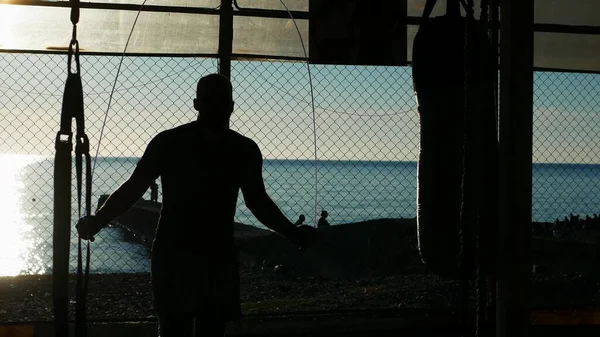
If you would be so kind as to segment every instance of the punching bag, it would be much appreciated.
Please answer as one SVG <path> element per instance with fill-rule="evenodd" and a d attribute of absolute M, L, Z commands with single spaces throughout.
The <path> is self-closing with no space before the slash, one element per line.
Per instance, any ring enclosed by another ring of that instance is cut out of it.
<path fill-rule="evenodd" d="M 491 55 L 487 35 L 477 33 L 480 28 L 474 18 L 469 21 L 469 34 L 466 40 L 466 19 L 457 12 L 427 20 L 434 1 L 428 1 L 423 20 L 413 44 L 412 64 L 414 87 L 417 99 L 420 125 L 420 146 L 418 166 L 417 215 L 418 243 L 421 258 L 431 271 L 442 277 L 458 280 L 475 269 L 475 249 L 480 206 L 485 204 L 481 173 L 486 161 L 482 157 L 487 149 L 481 142 L 483 132 L 494 129 L 481 130 L 485 118 L 491 117 L 494 122 L 494 91 L 488 59 L 481 54 Z M 468 268 L 464 270 L 465 260 Z M 465 247 L 474 247 L 465 251 Z"/>

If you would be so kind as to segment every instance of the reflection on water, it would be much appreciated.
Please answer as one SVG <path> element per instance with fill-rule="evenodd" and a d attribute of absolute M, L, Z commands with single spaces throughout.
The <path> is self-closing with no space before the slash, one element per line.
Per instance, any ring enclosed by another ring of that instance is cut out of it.
<path fill-rule="evenodd" d="M 26 212 L 22 212 L 25 189 L 23 178 L 26 166 L 40 159 L 32 156 L 14 155 L 0 155 L 0 275 L 9 276 L 19 275 L 24 269 L 43 271 L 43 258 L 39 254 L 45 253 L 35 249 L 41 239 L 33 234 L 34 231 L 31 224 L 26 220 L 27 216 Z"/>
<path fill-rule="evenodd" d="M 0 276 L 11 276 L 23 274 L 47 274 L 52 272 L 53 186 L 53 158 L 36 156 L 0 154 Z M 136 273 L 149 271 L 149 261 L 147 252 L 143 246 L 125 241 L 121 230 L 116 228 L 107 228 L 100 233 L 92 245 L 92 253 L 90 271 L 94 273 Z M 128 175 L 132 165 L 115 165 L 115 161 L 99 161 L 95 176 L 92 200 L 92 209 L 94 209 L 100 195 L 114 190 Z M 76 271 L 77 236 L 73 227 L 77 220 L 76 193 L 73 176 L 72 187 L 72 219 L 70 272 Z"/>

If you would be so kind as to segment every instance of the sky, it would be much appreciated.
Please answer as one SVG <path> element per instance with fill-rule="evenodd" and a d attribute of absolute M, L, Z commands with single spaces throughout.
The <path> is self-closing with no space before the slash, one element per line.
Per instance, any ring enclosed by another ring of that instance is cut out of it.
<path fill-rule="evenodd" d="M 369 160 L 414 161 L 418 157 L 419 126 L 410 67 L 311 66 L 311 78 L 305 63 L 259 62 L 233 62 L 232 76 L 236 109 L 232 118 L 232 128 L 257 140 L 266 158 L 337 160 Z M 196 115 L 192 105 L 196 81 L 203 75 L 217 71 L 216 59 L 127 57 L 118 71 L 120 57 L 82 56 L 82 73 L 85 98 L 87 131 L 95 156 L 140 156 L 149 141 L 157 132 L 194 120 Z M 0 153 L 19 153 L 53 155 L 55 135 L 58 127 L 66 69 L 66 55 L 0 54 Z M 600 75 L 556 73 L 536 73 L 534 107 L 534 162 L 600 163 L 600 119 Z M 0 36 L 0 48 L 8 48 L 28 41 L 35 46 L 63 45 L 69 35 L 68 9 L 43 8 L 45 14 L 33 21 L 22 19 L 37 6 L 3 6 Z M 147 34 L 154 36 L 155 42 L 166 45 L 183 43 L 198 52 L 215 51 L 216 44 L 204 45 L 205 41 L 214 41 L 213 31 L 202 25 L 210 23 L 204 15 L 183 20 L 184 14 L 168 14 L 169 25 L 156 18 L 157 13 L 143 13 L 135 29 L 129 51 L 144 43 Z M 105 49 L 121 51 L 132 24 L 135 12 L 109 14 L 99 10 L 83 10 L 78 32 L 83 45 L 106 44 Z M 248 34 L 258 34 L 262 45 L 271 43 L 298 47 L 297 32 L 286 18 L 283 31 L 272 35 L 270 29 L 282 29 L 280 25 L 261 21 L 243 24 L 236 21 L 234 48 Z M 114 20 L 118 34 L 103 26 Z M 271 6 L 279 6 L 279 0 L 264 0 Z M 205 0 L 204 5 L 210 7 L 219 1 Z M 283 40 L 270 41 L 269 36 L 280 36 Z M 113 81 L 118 74 L 118 81 L 112 94 Z M 168 3 L 187 3 L 188 0 L 174 0 Z M 304 36 L 307 29 L 300 23 Z"/>
<path fill-rule="evenodd" d="M 235 61 L 231 67 L 236 105 L 231 128 L 256 140 L 266 158 L 291 159 L 315 159 L 315 123 L 317 146 L 316 156 L 320 160 L 364 160 L 415 161 L 418 155 L 419 131 L 410 67 L 310 66 L 313 96 L 306 63 L 257 62 Z M 82 56 L 82 73 L 87 131 L 92 147 L 92 155 L 109 156 L 140 156 L 151 137 L 160 131 L 194 120 L 197 115 L 192 106 L 196 81 L 203 75 L 217 71 L 215 59 L 129 57 L 124 59 L 113 95 L 111 91 L 121 57 Z M 64 83 L 66 77 L 66 57 L 59 55 L 0 54 L 0 92 L 0 153 L 54 154 L 54 138 L 58 128 Z M 600 75 L 556 73 L 536 73 L 534 109 L 534 162 L 600 163 Z M 107 116 L 101 141 L 99 135 Z M 311 100 L 314 96 L 315 109 L 313 114 Z"/>

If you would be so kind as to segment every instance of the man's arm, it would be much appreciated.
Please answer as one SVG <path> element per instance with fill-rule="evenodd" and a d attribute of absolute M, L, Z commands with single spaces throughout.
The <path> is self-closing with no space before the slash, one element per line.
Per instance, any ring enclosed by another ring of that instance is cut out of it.
<path fill-rule="evenodd" d="M 121 215 L 134 206 L 137 201 L 142 197 L 156 177 L 153 177 L 144 172 L 138 167 L 127 181 L 126 181 L 112 194 L 109 197 L 95 215 L 99 225 L 103 227 L 119 216 Z"/>
<path fill-rule="evenodd" d="M 286 217 L 268 195 L 265 188 L 262 175 L 262 167 L 263 161 L 261 151 L 253 141 L 247 156 L 247 169 L 243 178 L 241 187 L 246 206 L 256 217 L 259 221 L 267 227 L 289 238 L 294 232 L 295 227 L 291 221 Z"/>
<path fill-rule="evenodd" d="M 161 151 L 164 141 L 164 134 L 159 134 L 149 143 L 145 151 L 136 168 L 128 180 L 121 185 L 106 201 L 96 213 L 96 218 L 98 225 L 104 227 L 111 221 L 133 207 L 158 177 L 160 175 Z"/>

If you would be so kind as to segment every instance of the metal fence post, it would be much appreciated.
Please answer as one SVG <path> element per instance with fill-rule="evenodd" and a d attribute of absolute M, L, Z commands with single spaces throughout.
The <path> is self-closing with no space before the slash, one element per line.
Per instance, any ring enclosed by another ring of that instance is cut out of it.
<path fill-rule="evenodd" d="M 530 310 L 528 296 L 531 269 L 529 260 L 532 216 L 532 174 L 533 116 L 533 0 L 522 1 L 500 0 L 501 15 L 500 100 L 500 191 L 499 208 L 500 222 L 499 274 L 497 293 L 497 337 L 523 337 L 528 335 Z"/>
<path fill-rule="evenodd" d="M 219 73 L 229 78 L 231 74 L 232 42 L 233 42 L 233 9 L 232 0 L 221 0 L 219 27 L 219 44 L 218 48 L 219 62 Z"/>
<path fill-rule="evenodd" d="M 232 0 L 221 0 L 219 23 L 219 43 L 218 50 L 219 62 L 218 69 L 219 73 L 231 80 L 231 62 L 232 54 L 233 32 L 233 7 Z M 227 123 L 227 129 L 232 124 L 229 120 Z"/>

